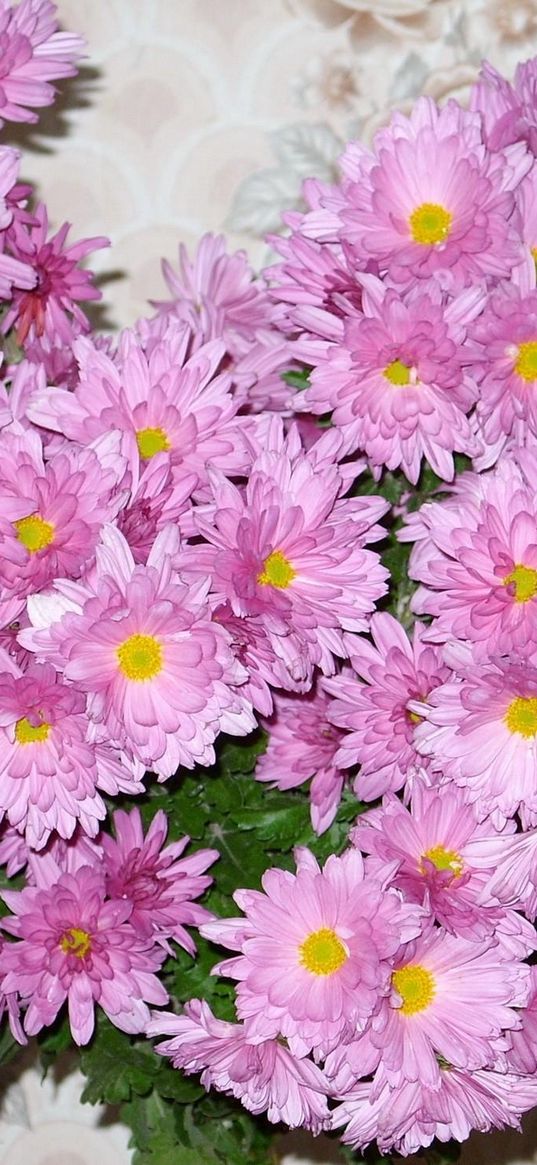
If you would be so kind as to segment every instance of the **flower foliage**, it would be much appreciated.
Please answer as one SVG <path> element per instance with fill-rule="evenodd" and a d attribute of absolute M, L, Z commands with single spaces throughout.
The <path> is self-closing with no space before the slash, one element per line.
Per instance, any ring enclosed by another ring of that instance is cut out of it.
<path fill-rule="evenodd" d="M 18 180 L 18 152 L 0 145 L 0 291 L 4 345 L 0 391 L 0 885 L 0 1014 L 7 1022 L 0 1053 L 36 1035 L 45 1067 L 73 1039 L 87 1080 L 83 1099 L 119 1104 L 132 1132 L 135 1165 L 260 1165 L 268 1159 L 271 1124 L 331 1134 L 348 1150 L 411 1153 L 493 1128 L 514 1127 L 537 1101 L 536 954 L 537 876 L 537 218 L 536 59 L 520 67 L 513 85 L 485 63 L 467 109 L 424 97 L 377 132 L 371 149 L 349 142 L 338 183 L 305 182 L 303 211 L 286 214 L 287 236 L 272 240 L 279 260 L 259 275 L 219 237 L 205 236 L 192 259 L 180 244 L 177 270 L 163 262 L 170 298 L 152 305 L 154 313 L 111 339 L 95 335 L 83 306 L 101 295 L 83 261 L 105 238 L 68 242 L 68 225 L 50 229 L 46 210 Z M 50 0 L 0 1 L 0 120 L 32 121 L 55 94 L 51 82 L 74 75 L 82 44 L 59 29 Z"/>

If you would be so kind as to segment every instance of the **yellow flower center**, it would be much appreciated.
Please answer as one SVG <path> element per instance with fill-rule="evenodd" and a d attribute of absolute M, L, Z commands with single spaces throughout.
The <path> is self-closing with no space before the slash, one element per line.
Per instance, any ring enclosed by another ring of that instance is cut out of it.
<path fill-rule="evenodd" d="M 511 701 L 504 717 L 504 722 L 511 733 L 517 733 L 528 739 L 537 736 L 537 698 L 533 697 L 517 697 Z"/>
<path fill-rule="evenodd" d="M 514 585 L 515 595 L 515 601 L 518 603 L 524 603 L 534 598 L 537 594 L 537 570 L 522 564 L 517 564 L 511 573 L 504 578 L 503 583 L 506 586 L 511 584 Z"/>
<path fill-rule="evenodd" d="M 149 460 L 156 454 L 163 451 L 168 451 L 171 447 L 169 439 L 164 429 L 160 427 L 153 428 L 150 427 L 137 431 L 136 436 L 140 457 L 145 460 Z"/>
<path fill-rule="evenodd" d="M 313 974 L 320 976 L 330 975 L 337 971 L 347 961 L 348 953 L 344 945 L 333 930 L 329 928 L 322 928 L 309 935 L 299 948 L 300 964 Z"/>
<path fill-rule="evenodd" d="M 418 206 L 412 213 L 409 220 L 411 235 L 414 242 L 423 245 L 433 245 L 443 243 L 448 237 L 452 221 L 452 214 L 440 204 L 426 202 Z"/>
<path fill-rule="evenodd" d="M 386 366 L 383 371 L 384 376 L 393 386 L 407 386 L 410 382 L 410 368 L 399 360 L 397 359 Z"/>
<path fill-rule="evenodd" d="M 518 356 L 515 365 L 515 372 L 525 380 L 529 382 L 537 380 L 537 341 L 529 341 L 520 344 L 518 348 Z"/>
<path fill-rule="evenodd" d="M 44 722 L 34 727 L 25 716 L 16 722 L 15 729 L 15 739 L 20 744 L 41 743 L 47 740 L 50 732 L 51 724 Z"/>
<path fill-rule="evenodd" d="M 408 965 L 392 973 L 392 984 L 403 1001 L 400 1010 L 403 1015 L 412 1015 L 424 1010 L 431 1004 L 436 992 L 434 976 L 424 967 L 420 965 Z"/>
<path fill-rule="evenodd" d="M 296 573 L 289 561 L 281 551 L 273 551 L 265 560 L 263 564 L 264 570 L 257 576 L 257 582 L 265 585 L 269 584 L 278 588 L 284 589 L 288 587 L 292 580 L 296 577 Z"/>
<path fill-rule="evenodd" d="M 67 930 L 62 937 L 59 944 L 62 951 L 67 954 L 71 954 L 80 959 L 84 958 L 91 950 L 91 937 L 89 933 L 84 930 L 74 927 Z"/>
<path fill-rule="evenodd" d="M 456 877 L 460 876 L 464 864 L 459 854 L 455 851 L 449 850 L 440 845 L 429 848 L 423 853 L 422 860 L 427 859 L 434 865 L 436 869 L 441 871 L 448 870 Z M 420 867 L 423 873 L 422 863 L 420 861 Z"/>
<path fill-rule="evenodd" d="M 120 668 L 123 674 L 130 680 L 138 682 L 144 682 L 153 678 L 162 670 L 163 662 L 162 647 L 156 638 L 148 635 L 134 634 L 122 643 L 117 650 L 117 656 Z"/>
<path fill-rule="evenodd" d="M 46 521 L 37 514 L 34 514 L 14 522 L 13 524 L 17 532 L 17 536 L 30 554 L 36 553 L 50 545 L 54 537 L 55 529 L 53 524 Z"/>

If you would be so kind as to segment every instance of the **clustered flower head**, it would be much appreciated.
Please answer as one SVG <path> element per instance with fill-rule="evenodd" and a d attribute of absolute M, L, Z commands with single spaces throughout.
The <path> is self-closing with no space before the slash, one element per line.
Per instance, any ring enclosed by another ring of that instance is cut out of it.
<path fill-rule="evenodd" d="M 18 152 L 0 146 L 0 294 L 7 347 L 0 388 L 0 861 L 18 888 L 5 890 L 0 951 L 0 1007 L 19 1042 L 54 1022 L 64 1006 L 77 1044 L 91 1040 L 97 1004 L 123 1032 L 162 1037 L 156 1052 L 270 1120 L 313 1131 L 338 1130 L 347 1146 L 408 1154 L 440 1141 L 517 1123 L 537 1101 L 536 939 L 537 893 L 537 243 L 537 61 L 529 61 L 510 84 L 486 64 L 466 110 L 452 100 L 442 110 L 426 96 L 376 134 L 371 150 L 353 141 L 344 152 L 339 183 L 305 182 L 305 210 L 286 215 L 287 236 L 272 240 L 280 261 L 256 277 L 242 252 L 229 256 L 223 238 L 206 235 L 192 260 L 181 246 L 178 271 L 163 264 L 171 298 L 113 340 L 95 336 L 82 306 L 100 295 L 80 261 L 107 240 L 67 241 L 68 225 L 49 231 L 47 211 L 18 180 Z M 235 889 L 236 916 L 216 919 L 199 900 L 210 885 L 218 849 L 193 849 L 170 828 L 164 790 L 138 806 L 108 810 L 106 798 L 141 796 L 152 783 L 214 764 L 220 734 L 244 737 L 260 726 L 268 737 L 254 779 L 283 793 L 308 783 L 313 830 L 326 835 L 343 805 L 357 820 L 323 865 L 304 843 L 294 849 L 296 870 L 268 868 L 259 887 Z M 53 97 L 52 80 L 73 74 L 82 44 L 58 28 L 50 0 L 0 1 L 0 119 L 27 120 Z M 234 983 L 236 1020 L 223 1019 L 200 997 L 173 1011 L 160 972 L 177 945 L 195 956 L 193 928 L 225 950 L 213 973 Z M 394 593 L 381 551 L 393 479 L 405 487 L 396 512 L 415 590 Z M 430 496 L 419 509 L 409 482 Z"/>

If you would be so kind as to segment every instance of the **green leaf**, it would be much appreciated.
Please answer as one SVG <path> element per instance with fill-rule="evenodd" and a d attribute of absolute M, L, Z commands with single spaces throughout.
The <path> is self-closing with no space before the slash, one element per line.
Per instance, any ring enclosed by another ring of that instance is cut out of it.
<path fill-rule="evenodd" d="M 299 391 L 303 391 L 309 387 L 309 378 L 312 370 L 310 367 L 306 367 L 301 370 L 292 370 L 281 374 L 281 379 L 291 387 Z"/>
<path fill-rule="evenodd" d="M 150 1091 L 159 1069 L 159 1061 L 148 1041 L 136 1047 L 130 1037 L 113 1026 L 100 1012 L 97 1018 L 96 1033 L 90 1045 L 82 1049 L 80 1055 L 80 1067 L 87 1079 L 81 1098 L 83 1102 L 92 1103 L 117 1104 L 130 1099 L 133 1094 L 144 1095 Z"/>

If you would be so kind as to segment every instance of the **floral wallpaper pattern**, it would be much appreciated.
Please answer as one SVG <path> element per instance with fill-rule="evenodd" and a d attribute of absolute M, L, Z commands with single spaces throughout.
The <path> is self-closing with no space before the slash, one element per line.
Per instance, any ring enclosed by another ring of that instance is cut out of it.
<path fill-rule="evenodd" d="M 8 139 L 28 151 L 23 168 L 30 179 L 38 181 L 56 225 L 65 219 L 73 223 L 73 236 L 109 234 L 113 251 L 96 253 L 95 267 L 104 275 L 105 310 L 100 318 L 107 327 L 128 324 L 146 310 L 146 299 L 162 297 L 161 255 L 173 261 L 179 240 L 192 247 L 203 231 L 227 231 L 232 246 L 246 247 L 255 265 L 269 253 L 263 235 L 279 228 L 281 209 L 299 204 L 301 179 L 313 174 L 329 180 L 346 137 L 370 138 L 395 106 L 405 111 L 421 91 L 443 102 L 452 95 L 462 99 L 484 56 L 510 74 L 518 61 L 537 52 L 537 0 L 299 0 L 57 0 L 63 25 L 86 35 L 89 59 L 78 80 L 65 84 L 59 105 L 45 115 L 38 128 L 16 129 Z M 6 1089 L 0 1111 L 0 1165 L 128 1165 L 127 1132 L 108 1114 L 79 1104 L 80 1079 L 68 1073 L 59 1084 L 49 1077 L 43 1083 L 32 1065 Z M 537 1160 L 537 1120 L 529 1118 L 524 1139 L 511 1133 L 491 1138 L 475 1136 L 463 1154 L 464 1165 L 504 1165 Z M 291 1136 L 287 1143 L 289 1165 L 304 1158 L 304 1141 Z M 331 1160 L 331 1147 L 320 1138 L 312 1153 L 318 1165 Z"/>

